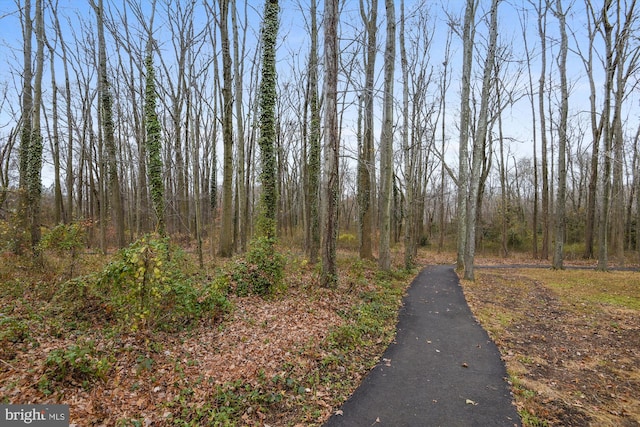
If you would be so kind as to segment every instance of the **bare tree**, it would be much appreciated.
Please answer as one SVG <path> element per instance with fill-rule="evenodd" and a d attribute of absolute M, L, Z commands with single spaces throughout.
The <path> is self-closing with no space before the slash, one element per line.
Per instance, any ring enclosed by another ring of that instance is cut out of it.
<path fill-rule="evenodd" d="M 233 140 L 233 108 L 232 77 L 231 73 L 232 67 L 229 42 L 228 28 L 229 0 L 219 0 L 219 26 L 221 38 L 223 84 L 222 93 L 223 104 L 222 119 L 223 147 L 223 172 L 222 221 L 220 231 L 219 256 L 230 257 L 233 253 Z"/>
<path fill-rule="evenodd" d="M 336 258 L 336 248 L 338 225 L 339 137 L 337 103 L 337 85 L 339 46 L 337 30 L 339 15 L 338 0 L 325 0 L 324 7 L 325 12 L 324 23 L 324 46 L 325 68 L 324 91 L 325 106 L 324 131 L 325 144 L 324 149 L 325 163 L 324 179 L 325 185 L 324 192 L 325 196 L 324 229 L 322 243 L 322 271 L 321 284 L 326 287 L 333 287 L 337 286 L 338 276 Z"/>
<path fill-rule="evenodd" d="M 365 10 L 364 1 L 360 0 L 360 14 L 365 27 L 364 36 L 366 36 L 365 73 L 365 81 L 361 97 L 363 106 L 362 124 L 363 123 L 361 148 L 358 154 L 358 194 L 359 216 L 359 233 L 360 241 L 359 245 L 360 259 L 373 259 L 372 240 L 374 225 L 374 212 L 373 193 L 375 186 L 372 172 L 375 168 L 374 157 L 374 144 L 373 123 L 374 113 L 373 109 L 374 91 L 375 63 L 377 55 L 377 18 L 378 0 L 367 2 L 369 11 Z"/>
<path fill-rule="evenodd" d="M 567 178 L 566 159 L 567 137 L 568 104 L 567 65 L 568 43 L 566 24 L 566 16 L 562 6 L 561 0 L 556 0 L 556 7 L 554 12 L 559 22 L 559 28 L 561 40 L 557 61 L 560 78 L 560 97 L 561 101 L 560 110 L 560 120 L 558 126 L 558 184 L 556 206 L 556 221 L 555 244 L 553 263 L 553 269 L 563 269 L 564 251 L 564 244 L 566 228 L 566 192 Z"/>
<path fill-rule="evenodd" d="M 474 263 L 476 239 L 477 211 L 481 177 L 481 169 L 485 154 L 485 142 L 487 138 L 488 127 L 489 101 L 495 63 L 495 55 L 497 39 L 497 20 L 499 0 L 493 0 L 491 6 L 489 30 L 489 44 L 487 50 L 484 67 L 480 108 L 473 146 L 472 166 L 469 181 L 469 191 L 466 216 L 467 224 L 466 246 L 464 260 L 464 278 L 468 280 L 474 280 Z"/>
<path fill-rule="evenodd" d="M 157 96 L 155 82 L 155 71 L 153 61 L 153 52 L 152 23 L 148 36 L 146 58 L 145 57 L 146 76 L 145 99 L 146 153 L 148 157 L 148 179 L 152 204 L 156 219 L 156 230 L 161 235 L 165 235 L 165 195 L 163 179 L 163 166 L 161 153 L 162 149 L 162 135 L 160 122 L 156 110 L 156 100 Z M 153 13 L 151 20 L 153 23 Z"/>
<path fill-rule="evenodd" d="M 395 8 L 393 0 L 385 0 L 386 17 L 387 23 L 386 45 L 384 57 L 384 83 L 383 110 L 380 141 L 380 242 L 378 266 L 383 270 L 390 270 L 391 264 L 390 242 L 391 238 L 391 211 L 393 184 L 393 96 L 395 61 Z"/>
<path fill-rule="evenodd" d="M 104 31 L 105 30 L 103 0 L 98 0 L 97 5 L 94 0 L 90 0 L 96 14 L 98 34 L 98 67 L 100 87 L 100 105 L 102 129 L 107 158 L 109 178 L 109 187 L 110 199 L 112 210 L 115 220 L 116 243 L 119 248 L 125 246 L 125 217 L 121 191 L 121 187 L 118 169 L 116 140 L 115 139 L 115 128 L 113 116 L 113 101 L 107 68 L 106 45 Z"/>
<path fill-rule="evenodd" d="M 532 55 L 528 45 L 528 39 L 526 33 L 526 17 L 519 15 L 520 22 L 522 30 L 522 34 L 524 47 L 524 53 L 526 57 L 527 64 L 528 86 L 528 96 L 531 108 L 532 126 L 533 186 L 532 228 L 532 255 L 534 259 L 538 258 L 538 241 L 539 187 L 538 171 L 537 148 L 538 144 L 537 139 L 536 111 L 535 104 L 535 90 L 532 78 L 533 74 L 531 66 L 532 62 Z"/>
<path fill-rule="evenodd" d="M 459 158 L 457 208 L 458 219 L 457 254 L 457 270 L 465 269 L 465 260 L 464 256 L 467 243 L 467 206 L 468 194 L 467 190 L 468 178 L 468 149 L 470 122 L 470 109 L 469 102 L 471 90 L 471 72 L 473 61 L 473 55 L 475 32 L 475 16 L 477 5 L 477 0 L 467 0 L 466 5 L 462 38 L 463 42 L 463 66 L 461 78 L 460 135 L 459 148 Z"/>
<path fill-rule="evenodd" d="M 235 99 L 237 146 L 237 164 L 236 185 L 237 191 L 236 200 L 238 207 L 235 217 L 237 226 L 233 227 L 238 229 L 236 240 L 241 251 L 245 250 L 248 237 L 248 224 L 249 220 L 248 211 L 248 199 L 245 178 L 245 164 L 246 160 L 245 151 L 245 134 L 244 123 L 245 119 L 243 109 L 243 84 L 244 62 L 245 49 L 246 33 L 246 18 L 247 2 L 244 3 L 245 19 L 243 31 L 241 40 L 238 28 L 238 12 L 236 0 L 231 0 L 231 14 L 232 22 L 233 44 L 234 83 Z"/>
<path fill-rule="evenodd" d="M 541 259 L 548 259 L 550 227 L 549 222 L 549 212 L 550 208 L 549 191 L 548 152 L 547 131 L 545 107 L 546 77 L 547 68 L 546 63 L 547 48 L 546 39 L 546 23 L 548 4 L 546 0 L 543 8 L 543 0 L 539 0 L 537 7 L 536 6 L 537 16 L 538 32 L 540 40 L 540 55 L 541 65 L 538 89 L 538 108 L 540 120 L 540 135 L 541 155 L 542 177 L 542 195 L 541 199 L 542 209 L 542 238 Z"/>

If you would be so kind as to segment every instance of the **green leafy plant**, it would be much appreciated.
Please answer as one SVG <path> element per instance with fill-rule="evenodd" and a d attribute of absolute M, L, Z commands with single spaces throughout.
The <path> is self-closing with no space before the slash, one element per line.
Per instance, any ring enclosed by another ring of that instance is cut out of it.
<path fill-rule="evenodd" d="M 255 239 L 243 259 L 237 261 L 231 274 L 231 279 L 235 284 L 236 293 L 241 296 L 252 294 L 265 296 L 273 293 L 283 285 L 284 268 L 285 260 L 283 256 L 275 248 L 275 243 L 274 239 L 265 237 L 260 237 Z"/>
<path fill-rule="evenodd" d="M 135 331 L 148 328 L 173 329 L 187 325 L 200 318 L 206 313 L 215 316 L 227 310 L 229 306 L 224 293 L 211 287 L 197 286 L 194 281 L 183 273 L 183 267 L 181 263 L 185 262 L 182 252 L 170 244 L 168 238 L 155 235 L 147 235 L 120 251 L 114 260 L 98 275 L 97 286 L 104 300 L 105 309 L 115 314 L 119 322 Z"/>
<path fill-rule="evenodd" d="M 52 380 L 57 381 L 81 381 L 85 388 L 93 381 L 97 379 L 104 380 L 111 367 L 111 363 L 108 357 L 104 356 L 100 358 L 92 342 L 72 345 L 67 348 L 52 350 L 48 355 L 45 362 L 46 369 L 45 373 L 46 379 L 40 381 L 44 389 L 48 387 Z"/>
<path fill-rule="evenodd" d="M 12 359 L 16 354 L 15 348 L 17 343 L 20 343 L 29 337 L 29 330 L 27 325 L 24 321 L 0 314 L 0 359 Z"/>
<path fill-rule="evenodd" d="M 84 244 L 85 240 L 85 227 L 79 222 L 68 224 L 60 224 L 56 226 L 43 235 L 38 246 L 40 250 L 52 250 L 60 255 L 67 254 L 69 258 L 68 274 L 69 278 L 73 277 L 75 267 L 79 257 L 80 251 Z"/>

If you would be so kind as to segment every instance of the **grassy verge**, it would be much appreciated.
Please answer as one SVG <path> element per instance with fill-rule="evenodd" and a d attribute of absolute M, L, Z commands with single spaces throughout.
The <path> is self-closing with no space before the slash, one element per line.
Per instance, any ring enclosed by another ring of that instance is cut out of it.
<path fill-rule="evenodd" d="M 636 392 L 640 387 L 640 274 L 633 272 L 600 273 L 589 270 L 575 270 L 555 271 L 543 269 L 499 270 L 481 270 L 475 282 L 463 282 L 465 293 L 475 315 L 490 333 L 501 351 L 506 362 L 518 408 L 525 426 L 571 425 L 638 425 L 640 421 L 640 398 Z"/>

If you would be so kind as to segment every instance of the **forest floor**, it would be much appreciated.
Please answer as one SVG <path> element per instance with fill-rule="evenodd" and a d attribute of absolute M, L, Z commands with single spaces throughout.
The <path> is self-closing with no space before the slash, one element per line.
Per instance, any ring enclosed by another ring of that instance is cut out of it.
<path fill-rule="evenodd" d="M 0 261 L 0 403 L 69 403 L 72 426 L 233 425 L 277 426 L 292 425 L 320 425 L 350 395 L 393 338 L 396 317 L 403 294 L 416 272 L 378 273 L 374 263 L 359 261 L 352 252 L 340 253 L 340 287 L 325 290 L 317 285 L 317 269 L 288 252 L 287 290 L 270 298 L 228 295 L 232 308 L 221 317 L 205 320 L 180 332 L 147 331 L 126 334 L 111 327 L 108 316 L 95 317 L 89 322 L 62 317 L 53 301 L 61 280 L 55 268 L 34 269 L 24 260 L 5 253 Z M 476 282 L 462 282 L 471 309 L 496 342 L 506 362 L 518 408 L 526 426 L 599 425 L 640 426 L 640 281 L 637 272 L 596 273 L 585 270 L 551 271 L 547 269 L 479 269 Z M 419 264 L 452 263 L 454 256 L 421 251 Z M 525 260 L 478 259 L 481 264 L 531 264 Z M 83 269 L 93 270 L 104 261 L 87 255 Z M 395 254 L 398 268 L 403 255 Z M 207 266 L 211 273 L 220 266 Z"/>

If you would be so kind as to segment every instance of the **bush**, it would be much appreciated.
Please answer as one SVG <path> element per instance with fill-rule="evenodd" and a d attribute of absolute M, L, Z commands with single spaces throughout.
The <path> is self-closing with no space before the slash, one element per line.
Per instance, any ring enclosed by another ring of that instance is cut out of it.
<path fill-rule="evenodd" d="M 231 275 L 231 281 L 235 283 L 236 293 L 240 296 L 245 296 L 249 294 L 259 295 L 263 296 L 271 294 L 283 284 L 285 258 L 275 250 L 275 240 L 271 238 L 261 237 L 254 240 L 251 245 L 244 258 L 236 262 Z"/>
<path fill-rule="evenodd" d="M 16 356 L 17 352 L 16 353 L 17 344 L 22 342 L 29 337 L 29 330 L 27 324 L 23 321 L 0 314 L 0 359 L 12 359 Z"/>
<path fill-rule="evenodd" d="M 44 234 L 38 246 L 40 250 L 51 250 L 61 255 L 69 255 L 69 278 L 73 277 L 75 267 L 78 257 L 80 249 L 83 247 L 85 239 L 85 227 L 79 223 L 73 223 L 71 224 L 61 224 L 53 228 Z"/>
<path fill-rule="evenodd" d="M 108 372 L 111 368 L 111 361 L 105 356 L 100 358 L 92 342 L 88 342 L 80 345 L 72 345 L 66 348 L 52 350 L 48 355 L 45 362 L 45 372 L 39 383 L 39 387 L 42 392 L 46 394 L 50 394 L 51 381 L 70 382 L 77 381 L 81 382 L 84 388 L 88 388 L 89 384 L 96 380 L 104 380 Z"/>
<path fill-rule="evenodd" d="M 144 329 L 166 329 L 173 330 L 190 324 L 206 315 L 215 316 L 229 309 L 224 292 L 212 287 L 197 286 L 192 279 L 184 275 L 182 263 L 186 262 L 181 251 L 176 247 L 171 245 L 168 238 L 161 238 L 155 235 L 147 235 L 118 252 L 113 260 L 100 272 L 94 275 L 68 282 L 61 287 L 58 293 L 62 300 L 66 300 L 71 295 L 75 295 L 83 301 L 74 308 L 78 310 L 84 310 L 84 314 L 93 314 L 97 308 L 107 318 L 114 318 L 118 324 L 133 331 Z"/>

